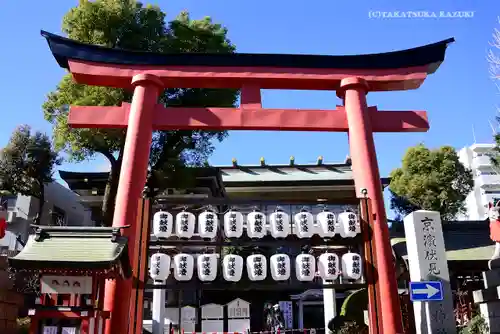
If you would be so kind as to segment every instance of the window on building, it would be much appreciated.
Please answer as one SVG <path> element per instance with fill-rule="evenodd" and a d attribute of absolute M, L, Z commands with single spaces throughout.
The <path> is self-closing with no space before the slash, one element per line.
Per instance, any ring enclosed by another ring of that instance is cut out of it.
<path fill-rule="evenodd" d="M 497 175 L 499 174 L 495 171 L 478 171 L 480 170 L 476 171 L 476 175 L 478 176 L 483 175 Z"/>
<path fill-rule="evenodd" d="M 480 157 L 482 156 L 491 157 L 492 155 L 492 153 L 488 152 L 484 152 L 486 153 L 478 153 L 474 156 Z"/>
<path fill-rule="evenodd" d="M 0 199 L 0 205 L 2 210 L 14 210 L 16 206 L 17 196 L 12 195 L 10 196 L 1 196 Z"/>
<path fill-rule="evenodd" d="M 53 226 L 65 226 L 67 225 L 66 218 L 66 212 L 62 209 L 56 206 L 54 206 L 51 213 L 51 222 Z"/>

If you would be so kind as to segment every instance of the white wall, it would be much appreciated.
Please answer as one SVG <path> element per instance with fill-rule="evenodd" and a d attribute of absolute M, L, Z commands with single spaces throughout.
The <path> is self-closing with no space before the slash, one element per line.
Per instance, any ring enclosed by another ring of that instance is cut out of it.
<path fill-rule="evenodd" d="M 41 219 L 41 225 L 52 225 L 52 212 L 55 206 L 64 211 L 66 217 L 65 218 L 64 224 L 71 226 L 92 226 L 93 224 L 90 211 L 83 206 L 79 201 L 79 196 L 59 183 L 55 182 L 46 185 L 45 190 L 45 203 Z M 27 240 L 28 235 L 31 231 L 30 226 L 33 222 L 35 216 L 38 211 L 38 198 L 28 196 L 18 195 L 16 202 L 15 207 L 8 209 L 16 212 L 16 216 L 15 220 L 9 223 L 7 229 L 17 235 L 21 235 L 22 240 Z"/>
<path fill-rule="evenodd" d="M 66 224 L 72 226 L 91 226 L 92 224 L 90 210 L 86 209 L 79 201 L 79 196 L 69 189 L 56 182 L 54 182 L 47 185 L 45 191 L 45 199 L 44 212 L 42 216 L 42 223 L 46 222 L 51 223 L 51 218 L 50 213 L 54 208 L 56 206 L 64 211 L 66 215 Z M 38 203 L 38 199 L 34 199 L 37 203 Z"/>
<path fill-rule="evenodd" d="M 16 241 L 17 237 L 16 234 L 12 233 L 13 232 L 6 231 L 6 232 L 5 236 L 1 239 L 0 240 L 0 248 L 5 247 L 9 250 L 12 251 L 16 250 L 18 251 L 22 250 L 23 247 Z"/>

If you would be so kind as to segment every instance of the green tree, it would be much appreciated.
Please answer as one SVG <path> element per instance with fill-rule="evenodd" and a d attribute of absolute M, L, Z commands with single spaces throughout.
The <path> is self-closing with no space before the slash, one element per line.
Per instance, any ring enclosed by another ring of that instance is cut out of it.
<path fill-rule="evenodd" d="M 465 211 L 464 201 L 473 188 L 473 179 L 471 171 L 467 169 L 459 162 L 455 149 L 448 146 L 443 146 L 438 149 L 430 150 L 421 144 L 407 150 L 402 162 L 402 167 L 393 170 L 390 175 L 391 179 L 389 187 L 392 194 L 391 206 L 401 218 L 415 210 L 422 209 L 426 210 L 439 211 L 443 220 L 452 220 L 460 213 Z"/>
<path fill-rule="evenodd" d="M 158 7 L 149 5 L 145 6 L 134 0 L 80 0 L 80 4 L 65 15 L 62 28 L 69 38 L 82 42 L 120 49 L 166 53 L 194 52 L 217 53 L 232 53 L 236 50 L 227 37 L 227 30 L 207 17 L 200 20 L 192 20 L 187 12 L 183 12 L 170 22 L 165 23 L 166 14 Z M 50 93 L 43 107 L 45 118 L 54 125 L 54 141 L 57 149 L 64 150 L 72 161 L 81 161 L 92 158 L 98 154 L 105 156 L 109 161 L 111 166 L 102 208 L 104 225 L 109 225 L 112 221 L 116 191 L 123 153 L 125 131 L 118 129 L 70 129 L 67 123 L 69 105 L 112 106 L 131 101 L 131 93 L 120 89 L 75 84 L 70 75 L 66 75 L 54 91 Z M 167 176 L 170 188 L 178 185 L 170 182 L 189 179 L 189 169 L 183 167 L 205 165 L 214 148 L 213 140 L 222 141 L 228 133 L 217 131 L 158 131 L 153 134 L 150 163 L 150 176 L 147 181 L 155 184 L 155 188 L 161 187 Z M 239 93 L 235 90 L 203 89 L 167 89 L 158 101 L 166 106 L 201 107 L 233 107 Z"/>
<path fill-rule="evenodd" d="M 458 334 L 486 334 L 490 332 L 489 327 L 485 320 L 481 315 L 482 314 L 476 314 L 469 322 L 466 326 L 460 329 L 459 328 Z"/>
<path fill-rule="evenodd" d="M 53 176 L 55 166 L 61 163 L 57 153 L 52 147 L 51 139 L 46 135 L 40 132 L 32 133 L 31 129 L 28 125 L 24 125 L 17 128 L 13 133 L 6 147 L 1 151 L 0 160 L 0 188 L 13 194 L 19 194 L 29 196 L 33 196 L 39 199 L 38 213 L 35 219 L 35 223 L 39 224 L 45 201 L 44 192 L 46 184 L 54 181 Z"/>

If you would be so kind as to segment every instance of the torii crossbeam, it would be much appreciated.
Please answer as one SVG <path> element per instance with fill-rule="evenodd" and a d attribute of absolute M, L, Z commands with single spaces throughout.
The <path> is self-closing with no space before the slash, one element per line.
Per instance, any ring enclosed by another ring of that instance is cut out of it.
<path fill-rule="evenodd" d="M 357 197 L 369 196 L 372 200 L 374 217 L 373 232 L 376 253 L 377 287 L 377 301 L 370 299 L 370 333 L 402 334 L 402 322 L 385 209 L 373 137 L 373 132 L 404 132 L 427 131 L 429 127 L 425 111 L 378 111 L 376 107 L 367 107 L 366 94 L 370 91 L 387 91 L 417 89 L 429 74 L 433 73 L 444 59 L 446 49 L 452 39 L 408 50 L 368 55 L 336 56 L 241 54 L 160 54 L 133 52 L 87 45 L 44 32 L 42 32 L 60 66 L 69 70 L 77 83 L 134 89 L 132 103 L 116 107 L 72 107 L 68 122 L 72 127 L 127 128 L 127 133 L 114 215 L 113 226 L 135 224 L 137 206 L 145 181 L 153 130 L 186 129 L 229 130 L 338 131 L 348 132 L 350 150 Z M 241 108 L 166 108 L 157 104 L 158 98 L 164 88 L 226 88 L 241 89 Z M 335 90 L 345 105 L 334 110 L 262 109 L 260 89 L 290 89 Z M 142 332 L 141 326 L 129 325 L 125 320 L 138 313 L 135 323 L 142 324 L 142 312 L 136 310 L 142 306 L 142 300 L 130 300 L 132 286 L 130 282 L 118 280 L 115 284 L 110 283 L 105 292 L 105 305 L 111 313 L 111 323 L 106 326 L 106 334 L 124 333 L 135 334 Z M 140 246 L 137 242 L 136 229 L 129 230 L 130 257 L 137 263 Z M 376 325 L 375 316 L 380 320 L 380 329 Z M 380 312 L 374 313 L 376 303 Z"/>
<path fill-rule="evenodd" d="M 244 103 L 238 108 L 183 108 L 179 107 L 169 108 L 157 104 L 154 110 L 152 123 L 154 130 L 191 130 L 195 129 L 208 130 L 253 130 L 296 131 L 315 131 L 348 132 L 349 128 L 344 107 L 339 107 L 335 110 L 274 109 L 270 109 L 255 107 L 246 107 Z M 74 106 L 70 108 L 69 123 L 73 128 L 127 128 L 131 105 L 125 102 L 121 107 Z M 368 112 L 373 132 L 426 132 L 429 128 L 426 111 L 378 111 L 376 107 L 369 107 Z"/>

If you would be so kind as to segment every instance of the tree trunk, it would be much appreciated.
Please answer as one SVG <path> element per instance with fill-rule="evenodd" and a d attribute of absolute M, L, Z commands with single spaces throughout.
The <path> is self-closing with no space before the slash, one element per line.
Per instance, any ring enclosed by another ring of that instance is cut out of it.
<path fill-rule="evenodd" d="M 40 225 L 42 216 L 43 214 L 43 210 L 45 202 L 45 197 L 44 190 L 45 188 L 43 183 L 41 183 L 40 188 L 39 200 L 38 207 L 38 211 L 34 219 L 34 224 L 39 225 Z"/>
<path fill-rule="evenodd" d="M 119 176 L 120 170 L 119 166 L 114 166 L 109 173 L 104 195 L 102 206 L 102 225 L 108 227 L 112 226 L 112 222 L 114 213 L 115 202 Z"/>
<path fill-rule="evenodd" d="M 123 149 L 121 149 L 117 160 L 110 154 L 104 154 L 110 162 L 111 168 L 109 173 L 104 195 L 102 206 L 102 226 L 112 226 L 115 204 L 116 195 L 121 167 L 121 165 L 123 154 Z"/>

